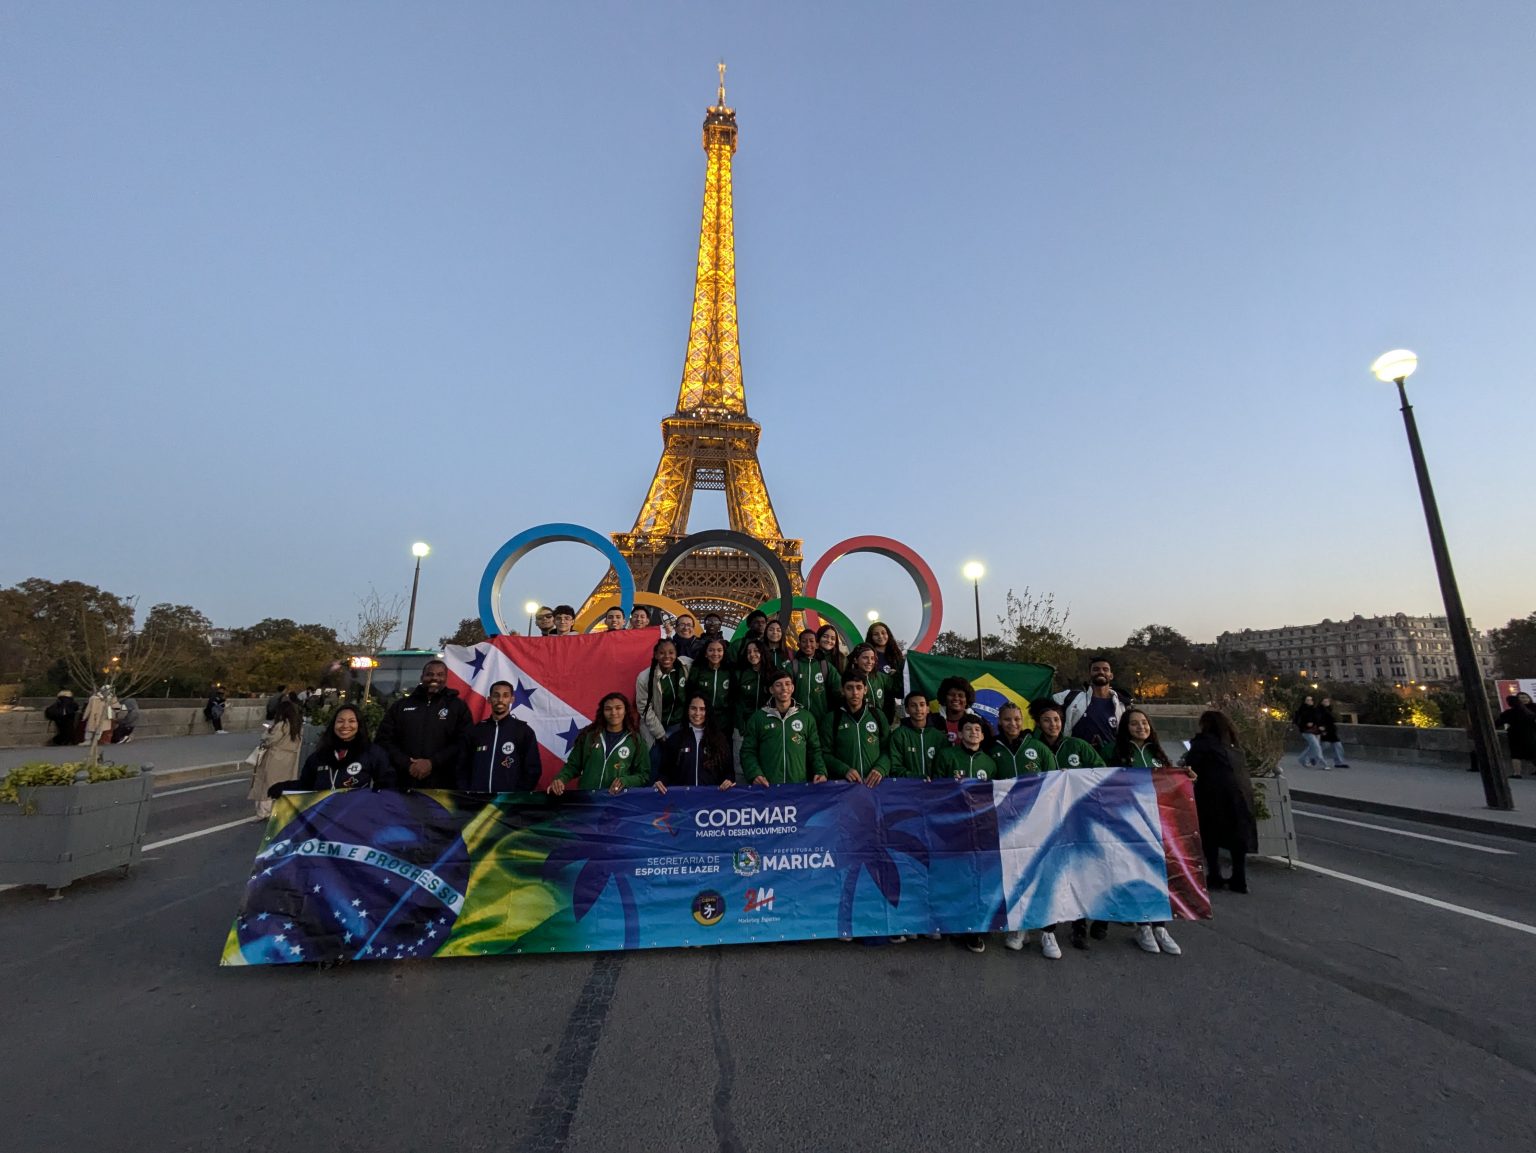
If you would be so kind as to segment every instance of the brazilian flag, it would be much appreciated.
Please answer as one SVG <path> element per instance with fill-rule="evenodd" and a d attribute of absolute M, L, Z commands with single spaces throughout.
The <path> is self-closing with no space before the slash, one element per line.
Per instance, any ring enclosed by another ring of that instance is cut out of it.
<path fill-rule="evenodd" d="M 1050 665 L 984 661 L 911 652 L 906 656 L 906 674 L 909 691 L 922 691 L 935 707 L 943 707 L 937 698 L 940 683 L 947 678 L 959 676 L 969 681 L 976 693 L 974 711 L 995 728 L 999 711 L 1005 704 L 1016 703 L 1024 710 L 1024 727 L 1031 728 L 1033 724 L 1029 709 L 1031 701 L 1050 695 L 1054 668 Z"/>

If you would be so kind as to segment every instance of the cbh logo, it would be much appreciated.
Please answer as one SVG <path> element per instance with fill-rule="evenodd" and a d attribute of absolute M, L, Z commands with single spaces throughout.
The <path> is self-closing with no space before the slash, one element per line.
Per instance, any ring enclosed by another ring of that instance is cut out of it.
<path fill-rule="evenodd" d="M 770 888 L 761 888 L 759 889 L 747 889 L 745 897 L 745 912 L 770 911 L 774 908 L 774 890 Z"/>

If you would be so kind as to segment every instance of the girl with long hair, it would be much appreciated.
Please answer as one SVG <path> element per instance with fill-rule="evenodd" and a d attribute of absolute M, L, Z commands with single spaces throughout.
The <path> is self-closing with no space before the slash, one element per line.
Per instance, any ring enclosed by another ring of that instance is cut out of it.
<path fill-rule="evenodd" d="M 256 751 L 257 760 L 247 798 L 255 803 L 257 816 L 263 818 L 270 816 L 273 798 L 268 794 L 273 784 L 291 780 L 297 776 L 298 761 L 301 745 L 303 721 L 297 706 L 292 700 L 285 699 L 278 707 L 271 728 L 263 735 Z"/>
<path fill-rule="evenodd" d="M 892 685 L 899 685 L 903 680 L 904 656 L 900 646 L 894 638 L 888 626 L 877 619 L 869 625 L 865 635 L 865 643 L 874 648 L 878 656 L 879 670 Z"/>
<path fill-rule="evenodd" d="M 816 631 L 818 656 L 836 669 L 840 675 L 847 671 L 846 661 L 842 648 L 841 636 L 835 626 L 829 623 L 823 623 Z"/>
<path fill-rule="evenodd" d="M 635 695 L 640 734 L 650 751 L 651 777 L 659 765 L 661 743 L 682 725 L 685 711 L 685 693 L 690 662 L 679 656 L 675 643 L 668 637 L 656 642 L 649 667 L 637 676 Z"/>
<path fill-rule="evenodd" d="M 580 732 L 562 769 L 546 790 L 553 796 L 561 796 L 569 785 L 593 791 L 605 790 L 616 795 L 628 787 L 644 787 L 650 776 L 642 742 L 637 732 L 636 712 L 625 695 L 613 691 L 599 701 L 596 720 Z"/>
<path fill-rule="evenodd" d="M 1245 856 L 1257 849 L 1257 830 L 1253 810 L 1252 786 L 1245 756 L 1231 720 L 1221 711 L 1208 710 L 1199 717 L 1199 730 L 1182 762 L 1196 773 L 1194 793 L 1206 863 L 1208 889 L 1247 893 Z M 1230 879 L 1223 878 L 1220 862 L 1220 849 L 1228 849 L 1232 863 Z"/>
<path fill-rule="evenodd" d="M 735 785 L 734 759 L 730 742 L 702 691 L 690 690 L 686 702 L 687 723 L 665 741 L 662 751 L 660 772 L 654 783 L 656 791 L 665 794 L 669 787 L 709 787 L 728 789 Z"/>
<path fill-rule="evenodd" d="M 1143 710 L 1133 707 L 1125 710 L 1116 731 L 1115 743 L 1108 761 L 1109 765 L 1119 767 L 1162 769 L 1171 767 L 1171 763 L 1161 746 L 1150 718 Z M 1182 951 L 1163 923 L 1137 923 L 1136 928 L 1136 942 L 1145 953 L 1179 955 Z"/>
<path fill-rule="evenodd" d="M 726 644 L 722 638 L 716 637 L 706 641 L 702 647 L 701 655 L 690 667 L 687 680 L 687 693 L 700 692 L 704 697 L 712 715 L 728 715 L 731 703 L 732 671 L 726 663 Z"/>

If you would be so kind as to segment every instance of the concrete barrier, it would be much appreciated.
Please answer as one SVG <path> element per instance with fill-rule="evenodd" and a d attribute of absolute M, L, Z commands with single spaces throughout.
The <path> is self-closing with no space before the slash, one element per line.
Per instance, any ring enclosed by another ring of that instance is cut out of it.
<path fill-rule="evenodd" d="M 202 702 L 193 706 L 145 707 L 141 701 L 140 719 L 134 733 L 136 739 L 193 735 L 212 732 L 211 726 L 202 715 Z M 53 726 L 43 717 L 41 710 L 23 707 L 0 712 L 0 748 L 36 747 L 48 744 L 54 734 Z M 229 732 L 258 731 L 265 720 L 265 702 L 261 700 L 227 701 L 222 726 Z"/>

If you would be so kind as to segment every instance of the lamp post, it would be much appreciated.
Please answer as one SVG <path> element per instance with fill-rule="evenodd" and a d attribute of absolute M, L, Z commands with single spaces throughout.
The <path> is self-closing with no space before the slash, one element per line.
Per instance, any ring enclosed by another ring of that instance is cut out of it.
<path fill-rule="evenodd" d="M 1409 350 L 1393 350 L 1382 355 L 1370 367 L 1377 380 L 1395 382 L 1418 483 L 1446 613 L 1448 626 L 1466 701 L 1474 755 L 1489 808 L 1508 811 L 1514 808 L 1506 769 L 1497 740 L 1483 679 L 1458 589 L 1412 407 L 1406 395 L 1405 380 L 1416 370 L 1417 356 Z"/>
<path fill-rule="evenodd" d="M 979 598 L 979 581 L 985 574 L 985 568 L 979 561 L 967 562 L 962 571 L 965 578 L 972 581 L 975 600 L 977 660 L 984 660 L 980 603 Z"/>
<path fill-rule="evenodd" d="M 528 600 L 523 607 L 528 616 L 528 622 L 525 635 L 531 637 L 535 615 L 540 606 L 538 601 Z"/>
<path fill-rule="evenodd" d="M 424 542 L 417 541 L 411 547 L 411 551 L 416 560 L 404 647 L 407 651 L 412 648 L 412 640 L 421 566 L 421 559 L 430 554 L 430 546 Z"/>

